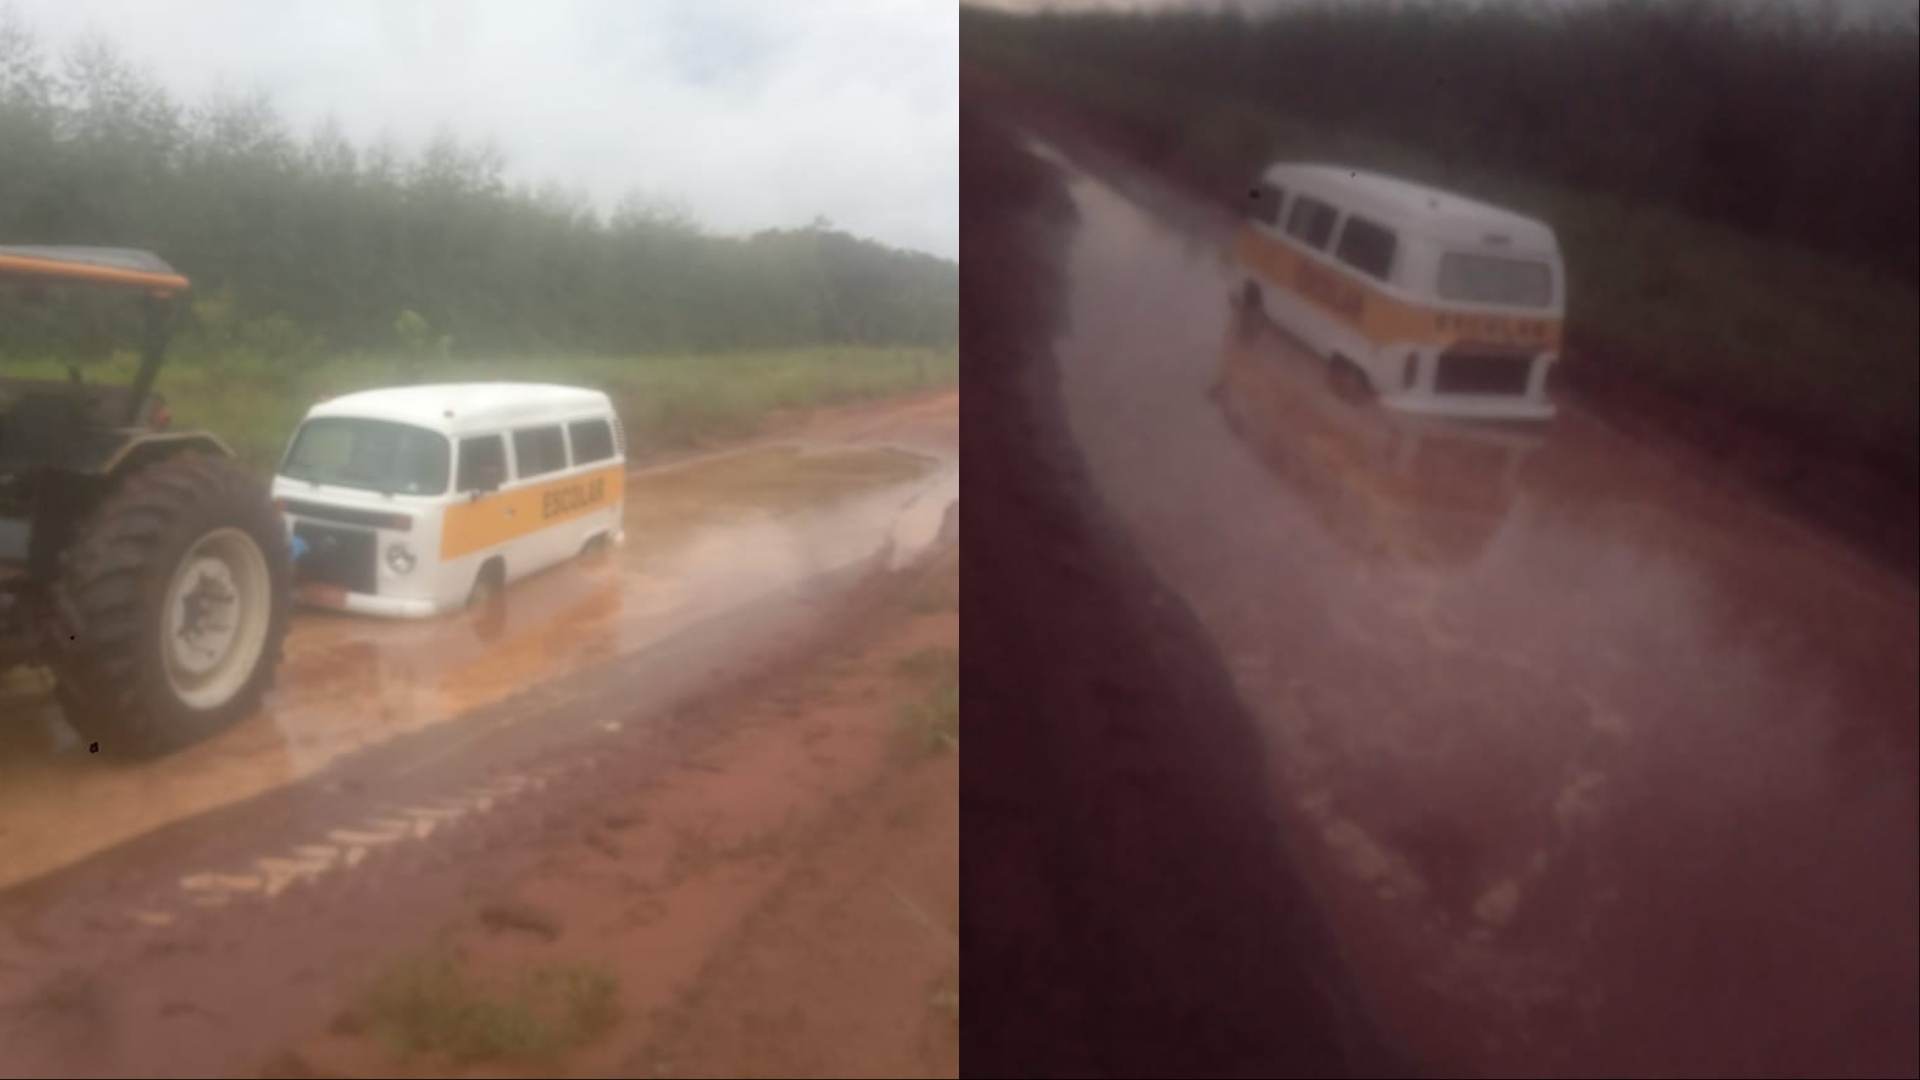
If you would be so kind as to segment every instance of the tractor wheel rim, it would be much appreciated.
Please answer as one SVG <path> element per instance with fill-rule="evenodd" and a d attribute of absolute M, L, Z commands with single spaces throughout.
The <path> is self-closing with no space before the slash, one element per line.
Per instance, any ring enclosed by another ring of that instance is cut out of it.
<path fill-rule="evenodd" d="M 215 709 L 231 700 L 252 677 L 263 650 L 271 611 L 270 578 L 265 559 L 257 544 L 244 531 L 231 527 L 212 530 L 197 540 L 178 564 L 167 589 L 161 620 L 161 647 L 170 688 L 183 703 L 195 709 Z"/>

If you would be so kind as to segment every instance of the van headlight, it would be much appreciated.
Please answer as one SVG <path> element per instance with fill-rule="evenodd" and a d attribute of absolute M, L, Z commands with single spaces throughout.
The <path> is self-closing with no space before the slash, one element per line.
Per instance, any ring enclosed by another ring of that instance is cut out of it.
<path fill-rule="evenodd" d="M 387 565 L 394 573 L 403 575 L 408 573 L 416 566 L 417 558 L 404 542 L 397 542 L 388 546 L 385 555 Z"/>

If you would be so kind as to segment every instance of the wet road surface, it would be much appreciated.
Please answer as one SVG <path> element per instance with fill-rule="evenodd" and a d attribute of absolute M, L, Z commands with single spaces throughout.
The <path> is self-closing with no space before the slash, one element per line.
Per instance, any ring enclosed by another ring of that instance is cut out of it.
<path fill-rule="evenodd" d="M 396 782 L 441 760 L 472 754 L 472 740 L 498 724 L 548 723 L 556 739 L 577 738 L 579 723 L 616 723 L 619 717 L 591 717 L 568 726 L 572 680 L 654 651 L 669 652 L 691 627 L 733 621 L 732 638 L 744 648 L 755 639 L 755 611 L 770 600 L 819 592 L 867 569 L 883 569 L 926 550 L 958 494 L 952 395 L 929 402 L 869 408 L 792 440 L 635 471 L 626 500 L 627 546 L 596 559 L 578 559 L 512 585 L 500 604 L 430 621 L 403 623 L 300 609 L 274 689 L 258 715 L 199 746 L 151 763 L 125 763 L 93 756 L 24 678 L 13 679 L 0 754 L 0 890 L 19 885 L 180 821 L 189 833 L 196 815 L 290 786 L 330 787 L 332 771 L 385 774 Z M 270 890 L 301 873 L 283 860 L 264 869 L 218 874 L 145 862 L 154 874 L 180 876 L 193 897 Z M 541 704 L 475 729 L 476 712 L 532 695 Z M 635 686 L 621 702 L 631 712 L 656 703 L 645 686 Z M 514 753 L 541 744 L 537 725 Z"/>
<path fill-rule="evenodd" d="M 1914 1074 L 1920 967 L 1920 836 L 1916 836 L 1916 592 L 1812 527 L 1779 516 L 1678 449 L 1628 440 L 1568 401 L 1554 423 L 1534 429 L 1416 423 L 1336 399 L 1319 366 L 1270 327 L 1247 330 L 1229 310 L 1222 225 L 1135 176 L 1125 188 L 1073 171 L 1078 225 L 1067 256 L 1066 331 L 1055 344 L 1070 427 L 1096 488 L 1160 576 L 1194 610 L 1261 726 L 1288 830 L 1372 1009 L 1437 1075 Z"/>

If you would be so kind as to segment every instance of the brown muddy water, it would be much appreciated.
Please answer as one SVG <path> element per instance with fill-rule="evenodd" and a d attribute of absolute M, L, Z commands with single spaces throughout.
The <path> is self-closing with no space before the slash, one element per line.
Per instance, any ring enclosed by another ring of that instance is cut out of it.
<path fill-rule="evenodd" d="M 958 489 L 957 463 L 938 447 L 846 446 L 824 441 L 759 447 L 637 472 L 628 481 L 625 546 L 601 556 L 579 559 L 512 585 L 496 606 L 420 622 L 389 621 L 304 609 L 297 613 L 275 689 L 260 713 L 210 741 L 159 761 L 128 763 L 94 757 L 62 721 L 32 672 L 16 672 L 0 690 L 11 721 L 0 733 L 0 889 L 32 879 L 152 830 L 314 776 L 345 756 L 372 751 L 398 737 L 443 725 L 529 688 L 548 687 L 561 696 L 570 675 L 646 649 L 688 626 L 882 554 L 905 562 L 932 542 Z"/>
<path fill-rule="evenodd" d="M 1066 165 L 1079 221 L 1066 256 L 1065 331 L 1054 344 L 1070 428 L 1094 485 L 1160 577 L 1196 614 L 1263 730 L 1276 811 L 1375 1013 L 1439 1075 L 1912 1074 L 1920 993 L 1920 835 L 1915 726 L 1920 703 L 1920 601 L 1913 586 L 1808 523 L 1789 518 L 1682 448 L 1629 438 L 1568 401 L 1552 423 L 1523 427 L 1416 422 L 1334 396 L 1320 364 L 1271 326 L 1239 323 L 1218 228 L 1136 176 L 1123 189 Z"/>

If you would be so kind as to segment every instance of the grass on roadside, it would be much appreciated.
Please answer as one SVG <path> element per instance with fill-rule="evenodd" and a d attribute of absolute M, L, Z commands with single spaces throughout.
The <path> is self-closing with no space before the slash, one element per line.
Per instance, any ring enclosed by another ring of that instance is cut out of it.
<path fill-rule="evenodd" d="M 195 353 L 190 341 L 177 348 L 160 375 L 156 389 L 166 397 L 177 427 L 210 430 L 227 441 L 248 465 L 271 469 L 305 409 L 318 400 L 343 393 L 407 382 L 513 380 L 566 383 L 598 388 L 612 395 L 626 428 L 632 458 L 751 435 L 775 413 L 873 400 L 956 385 L 958 377 L 957 351 L 950 348 L 819 347 L 697 355 L 429 359 L 416 364 L 401 356 L 337 356 L 314 362 L 267 362 L 252 358 Z M 87 380 L 104 384 L 129 385 L 138 360 L 124 351 L 110 361 L 85 369 Z M 6 361 L 8 376 L 65 380 L 65 368 L 53 359 Z"/>
<path fill-rule="evenodd" d="M 918 586 L 907 598 L 908 610 L 915 615 L 930 615 L 957 612 L 959 605 L 959 590 L 957 580 L 950 576 L 941 576 L 929 580 Z"/>
<path fill-rule="evenodd" d="M 959 1010 L 960 1006 L 959 983 L 956 972 L 947 972 L 937 979 L 929 992 L 928 1006 L 937 1013 L 948 1018 L 952 1025 L 957 1029 L 959 1022 Z"/>
<path fill-rule="evenodd" d="M 956 649 L 935 647 L 922 649 L 899 660 L 895 666 L 896 673 L 904 678 L 923 683 L 937 683 L 942 677 L 957 674 L 958 660 Z"/>
<path fill-rule="evenodd" d="M 901 706 L 896 722 L 897 745 L 902 756 L 911 758 L 957 750 L 959 735 L 959 664 L 957 651 L 951 648 L 928 648 L 905 657 L 896 664 L 896 675 L 924 688 L 920 699 Z"/>
<path fill-rule="evenodd" d="M 367 1028 L 402 1055 L 431 1054 L 462 1064 L 489 1061 L 547 1059 L 585 1043 L 609 1029 L 618 1017 L 618 987 L 613 975 L 596 967 L 551 965 L 535 968 L 505 987 L 488 986 L 475 979 L 451 956 L 435 951 L 401 961 L 375 982 L 355 1011 Z"/>

